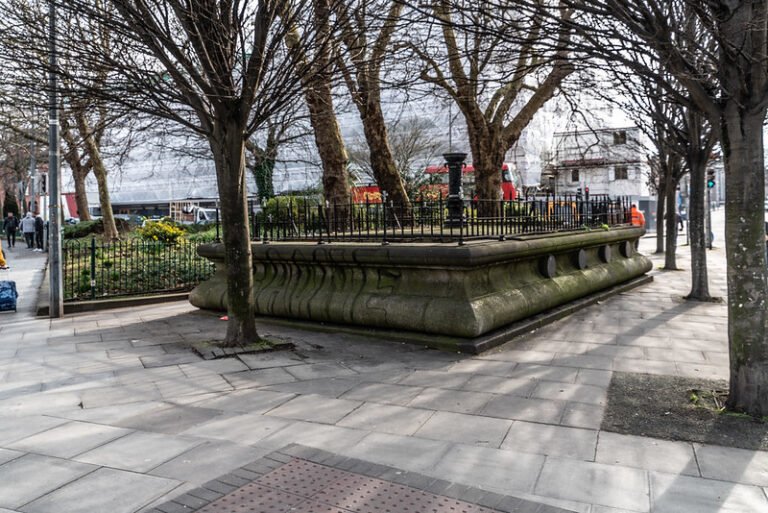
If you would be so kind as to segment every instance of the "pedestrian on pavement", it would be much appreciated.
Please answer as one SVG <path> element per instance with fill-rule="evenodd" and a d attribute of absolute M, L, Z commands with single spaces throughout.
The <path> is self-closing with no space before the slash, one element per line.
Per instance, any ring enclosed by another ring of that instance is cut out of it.
<path fill-rule="evenodd" d="M 35 222 L 31 212 L 27 212 L 26 216 L 22 219 L 21 224 L 21 229 L 27 244 L 27 249 L 34 249 Z"/>
<path fill-rule="evenodd" d="M 42 216 L 38 213 L 35 218 L 35 237 L 36 247 L 35 251 L 40 252 L 44 252 L 44 230 L 45 224 Z"/>
<path fill-rule="evenodd" d="M 14 216 L 13 212 L 8 212 L 7 217 L 3 223 L 3 229 L 7 235 L 8 247 L 11 248 L 15 247 L 16 233 L 19 227 L 19 220 Z"/>
<path fill-rule="evenodd" d="M 631 224 L 634 226 L 645 227 L 645 218 L 643 212 L 638 209 L 636 204 L 632 203 L 630 212 L 631 220 Z"/>
<path fill-rule="evenodd" d="M 2 247 L 1 238 L 0 240 L 0 270 L 4 270 L 9 269 L 8 265 L 3 252 Z"/>

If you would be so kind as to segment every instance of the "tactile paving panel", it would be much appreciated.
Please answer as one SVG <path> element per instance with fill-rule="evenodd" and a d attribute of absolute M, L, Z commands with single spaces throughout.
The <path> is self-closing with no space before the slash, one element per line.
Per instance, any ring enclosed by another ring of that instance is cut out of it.
<path fill-rule="evenodd" d="M 307 500 L 303 497 L 260 485 L 254 482 L 246 485 L 218 499 L 199 510 L 198 513 L 271 513 L 293 511 L 292 507 Z"/>
<path fill-rule="evenodd" d="M 332 468 L 320 465 L 302 459 L 294 459 L 275 470 L 256 480 L 257 483 L 309 498 L 334 483 L 344 478 L 348 473 Z"/>
<path fill-rule="evenodd" d="M 298 459 L 294 459 L 255 481 L 236 490 L 204 507 L 198 513 L 424 513 L 495 513 L 499 512 L 462 501 L 429 493 L 410 487 L 340 470 Z"/>

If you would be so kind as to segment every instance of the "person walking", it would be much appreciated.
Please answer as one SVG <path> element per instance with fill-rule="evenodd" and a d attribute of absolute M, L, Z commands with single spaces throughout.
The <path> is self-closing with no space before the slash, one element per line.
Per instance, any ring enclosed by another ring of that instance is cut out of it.
<path fill-rule="evenodd" d="M 31 212 L 27 212 L 26 216 L 22 219 L 21 224 L 21 229 L 28 249 L 34 249 L 35 222 Z"/>
<path fill-rule="evenodd" d="M 636 204 L 632 204 L 631 207 L 630 214 L 631 220 L 631 224 L 634 226 L 645 227 L 645 219 L 644 215 L 642 211 L 638 209 Z"/>
<path fill-rule="evenodd" d="M 44 230 L 45 224 L 43 219 L 41 215 L 37 214 L 35 218 L 35 237 L 36 247 L 35 251 L 40 252 L 44 252 Z"/>
<path fill-rule="evenodd" d="M 19 220 L 14 216 L 13 212 L 8 212 L 7 217 L 3 223 L 3 229 L 6 233 L 8 244 L 8 248 L 12 248 L 15 247 L 16 233 L 19 227 Z"/>

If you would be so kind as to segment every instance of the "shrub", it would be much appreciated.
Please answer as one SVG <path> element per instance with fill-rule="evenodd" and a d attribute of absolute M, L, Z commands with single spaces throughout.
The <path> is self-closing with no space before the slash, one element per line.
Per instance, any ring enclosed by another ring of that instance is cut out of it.
<path fill-rule="evenodd" d="M 318 202 L 302 196 L 278 196 L 268 200 L 264 206 L 261 215 L 264 219 L 268 219 L 270 215 L 273 220 L 280 219 L 284 219 L 288 217 L 288 211 L 290 210 L 294 218 L 298 217 L 300 212 L 304 212 L 305 208 L 311 208 L 316 209 Z"/>
<path fill-rule="evenodd" d="M 101 220 L 84 221 L 77 224 L 64 226 L 63 235 L 63 239 L 76 239 L 86 237 L 91 235 L 103 233 L 103 225 Z"/>
<path fill-rule="evenodd" d="M 205 231 L 197 231 L 190 233 L 187 237 L 188 240 L 192 242 L 214 242 L 216 238 L 216 227 L 208 225 Z"/>
<path fill-rule="evenodd" d="M 152 241 L 157 241 L 169 244 L 176 244 L 186 233 L 174 223 L 164 219 L 157 222 L 147 222 L 144 227 L 137 229 L 138 234 L 143 240 Z"/>

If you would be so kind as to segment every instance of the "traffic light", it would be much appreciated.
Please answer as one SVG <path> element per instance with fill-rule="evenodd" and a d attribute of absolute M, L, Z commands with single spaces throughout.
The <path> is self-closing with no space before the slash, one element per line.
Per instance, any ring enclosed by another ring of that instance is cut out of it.
<path fill-rule="evenodd" d="M 715 173 L 714 169 L 708 169 L 707 172 L 707 188 L 713 188 L 715 185 Z"/>
<path fill-rule="evenodd" d="M 47 194 L 47 174 L 43 173 L 39 175 L 39 194 Z"/>

